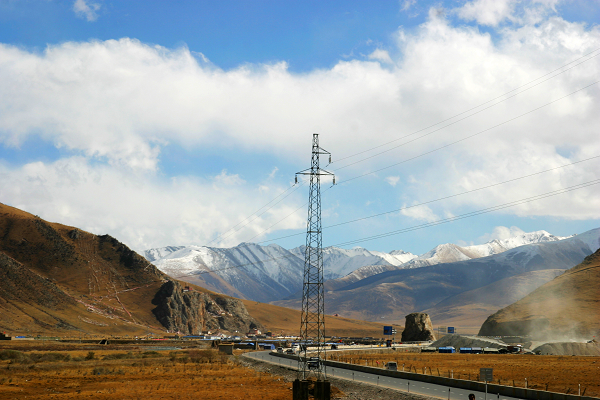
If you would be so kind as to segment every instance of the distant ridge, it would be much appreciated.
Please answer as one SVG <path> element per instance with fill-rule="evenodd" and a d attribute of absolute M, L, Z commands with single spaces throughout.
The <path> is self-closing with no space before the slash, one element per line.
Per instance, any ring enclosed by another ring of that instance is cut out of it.
<path fill-rule="evenodd" d="M 209 290 L 241 298 L 263 302 L 270 302 L 289 298 L 301 290 L 304 259 L 304 245 L 288 250 L 274 244 L 266 246 L 250 243 L 243 243 L 231 248 L 217 248 L 202 246 L 171 246 L 146 250 L 143 255 L 163 272 L 172 277 L 196 284 Z M 443 244 L 420 256 L 401 250 L 395 250 L 389 253 L 374 251 L 359 247 L 348 249 L 329 247 L 323 249 L 324 277 L 327 282 L 327 290 L 335 290 L 371 276 L 384 272 L 468 260 L 501 253 L 510 249 L 534 243 L 543 243 L 557 241 L 565 238 L 555 236 L 545 231 L 536 231 L 501 240 L 496 239 L 484 244 L 461 247 L 453 244 Z"/>

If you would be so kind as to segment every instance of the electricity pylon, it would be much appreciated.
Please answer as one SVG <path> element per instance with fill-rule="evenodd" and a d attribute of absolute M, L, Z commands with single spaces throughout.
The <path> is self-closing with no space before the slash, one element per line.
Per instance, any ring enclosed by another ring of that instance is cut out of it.
<path fill-rule="evenodd" d="M 314 376 L 319 380 L 326 378 L 325 368 L 321 361 L 325 359 L 325 333 L 324 310 L 323 269 L 322 244 L 321 205 L 320 184 L 321 176 L 328 175 L 332 176 L 335 185 L 335 177 L 333 173 L 320 169 L 319 158 L 321 154 L 327 154 L 331 164 L 331 154 L 319 146 L 318 134 L 313 134 L 312 155 L 311 168 L 297 173 L 295 178 L 297 183 L 297 175 L 309 175 L 310 180 L 307 227 L 304 270 L 300 337 L 299 378 L 305 380 L 310 376 Z M 310 360 L 307 356 L 307 348 L 310 344 L 311 348 L 316 345 L 317 349 L 310 353 L 316 353 L 317 360 Z"/>

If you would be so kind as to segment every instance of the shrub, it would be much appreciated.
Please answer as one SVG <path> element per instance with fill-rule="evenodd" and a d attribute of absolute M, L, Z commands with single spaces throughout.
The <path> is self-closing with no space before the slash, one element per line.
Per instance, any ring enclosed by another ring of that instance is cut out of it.
<path fill-rule="evenodd" d="M 72 360 L 70 354 L 56 353 L 50 352 L 52 353 L 35 353 L 30 355 L 31 360 L 34 362 L 53 362 L 68 361 Z"/>
<path fill-rule="evenodd" d="M 4 350 L 0 351 L 0 360 L 9 360 L 17 362 L 21 362 L 25 359 L 29 359 L 29 357 L 24 353 L 20 351 L 12 350 Z"/>
<path fill-rule="evenodd" d="M 86 355 L 85 360 L 92 360 L 96 359 L 95 354 L 95 353 L 91 351 Z"/>

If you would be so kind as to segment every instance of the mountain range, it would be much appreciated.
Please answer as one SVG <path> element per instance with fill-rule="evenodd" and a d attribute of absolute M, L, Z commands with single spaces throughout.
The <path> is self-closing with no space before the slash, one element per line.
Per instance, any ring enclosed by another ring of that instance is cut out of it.
<path fill-rule="evenodd" d="M 281 300 L 301 290 L 302 285 L 305 245 L 287 250 L 275 244 L 264 246 L 251 243 L 242 243 L 233 248 L 218 248 L 202 246 L 172 246 L 147 250 L 143 254 L 146 259 L 170 276 L 222 293 L 245 299 L 266 302 Z M 462 247 L 452 244 L 442 244 L 419 256 L 398 249 L 389 253 L 373 251 L 358 247 L 351 249 L 328 247 L 323 249 L 324 281 L 339 280 L 329 284 L 329 288 L 343 286 L 382 272 L 400 269 L 407 269 L 467 260 L 498 254 L 510 249 L 528 244 L 558 241 L 565 238 L 555 236 L 543 231 L 524 234 L 502 240 L 493 240 L 485 244 Z"/>
<path fill-rule="evenodd" d="M 425 311 L 431 314 L 435 324 L 450 324 L 466 326 L 476 330 L 489 315 L 519 299 L 578 263 L 599 247 L 600 228 L 568 238 L 554 236 L 544 231 L 527 233 L 503 240 L 496 240 L 480 245 L 462 247 L 452 244 L 443 244 L 420 256 L 402 251 L 388 253 L 376 252 L 361 248 L 346 250 L 331 247 L 324 249 L 324 267 L 326 298 L 326 312 L 369 321 L 402 321 L 404 315 L 414 311 Z M 276 245 L 264 246 L 245 243 L 230 249 L 211 248 L 198 246 L 174 247 L 148 250 L 145 254 L 159 269 L 168 274 L 213 290 L 232 293 L 239 297 L 300 309 L 304 247 L 299 247 L 288 251 Z"/>

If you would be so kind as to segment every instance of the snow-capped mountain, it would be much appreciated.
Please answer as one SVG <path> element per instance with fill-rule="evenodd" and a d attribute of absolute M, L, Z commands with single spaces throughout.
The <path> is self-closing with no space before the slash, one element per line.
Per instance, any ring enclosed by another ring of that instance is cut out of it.
<path fill-rule="evenodd" d="M 386 265 L 399 266 L 408 261 L 417 257 L 416 255 L 401 250 L 393 252 L 394 254 L 368 250 L 360 247 L 356 247 L 352 249 L 342 249 L 334 247 L 328 247 L 323 249 L 324 280 L 340 278 L 364 266 Z M 289 251 L 304 261 L 305 253 L 305 246 L 300 246 Z"/>
<path fill-rule="evenodd" d="M 302 286 L 305 246 L 287 250 L 275 244 L 265 246 L 249 243 L 243 243 L 233 248 L 214 248 L 202 246 L 175 246 L 146 250 L 143 255 L 161 270 L 170 276 L 202 286 L 215 291 L 242 298 L 265 302 L 286 298 L 300 290 Z M 343 249 L 333 247 L 323 248 L 324 279 L 338 285 L 346 285 L 386 271 L 409 268 L 414 268 L 443 263 L 468 260 L 501 253 L 507 250 L 532 243 L 549 242 L 563 239 L 543 231 L 524 234 L 503 240 L 495 240 L 481 245 L 461 247 L 453 244 L 443 244 L 420 256 L 399 249 L 388 253 L 367 250 L 363 248 Z"/>
<path fill-rule="evenodd" d="M 162 258 L 151 260 L 159 269 L 172 277 L 193 283 L 221 293 L 243 298 L 264 302 L 287 296 L 301 289 L 304 260 L 299 258 L 285 249 L 277 245 L 262 246 L 250 243 L 243 243 L 235 247 L 226 249 L 197 246 L 172 247 L 148 250 L 144 252 L 144 256 L 149 260 L 156 255 L 162 254 Z"/>
<path fill-rule="evenodd" d="M 447 263 L 461 261 L 483 257 L 501 253 L 511 249 L 530 244 L 550 242 L 566 239 L 566 237 L 559 237 L 542 230 L 523 234 L 502 240 L 495 239 L 489 242 L 479 245 L 474 245 L 462 247 L 454 244 L 442 244 L 437 246 L 428 252 L 403 264 L 401 268 L 415 268 L 442 263 Z"/>

